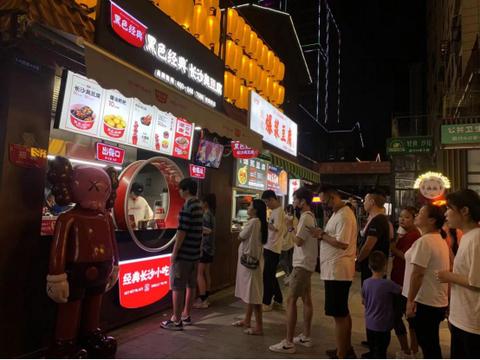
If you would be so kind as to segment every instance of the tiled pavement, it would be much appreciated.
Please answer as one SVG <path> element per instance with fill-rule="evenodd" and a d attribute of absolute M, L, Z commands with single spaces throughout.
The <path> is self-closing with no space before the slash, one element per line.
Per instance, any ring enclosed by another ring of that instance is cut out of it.
<path fill-rule="evenodd" d="M 126 326 L 113 332 L 119 342 L 117 357 L 122 358 L 325 358 L 325 350 L 335 348 L 333 320 L 325 316 L 323 311 L 324 299 L 323 285 L 317 273 L 312 278 L 312 286 L 314 305 L 314 313 L 312 337 L 315 345 L 310 349 L 297 346 L 297 353 L 292 355 L 275 354 L 268 351 L 268 346 L 277 342 L 285 336 L 285 312 L 279 311 L 264 313 L 264 336 L 251 336 L 243 334 L 242 329 L 230 326 L 236 317 L 244 312 L 244 304 L 233 296 L 233 288 L 226 289 L 211 296 L 212 307 L 205 310 L 193 310 L 192 319 L 195 323 L 181 331 L 174 332 L 161 329 L 159 323 L 170 316 L 170 311 L 166 311 Z M 358 356 L 367 350 L 359 344 L 364 338 L 364 329 L 363 308 L 361 304 L 359 279 L 355 279 L 350 294 L 350 307 L 353 323 L 352 342 Z M 441 328 L 441 340 L 444 357 L 449 357 L 449 347 L 450 335 L 445 321 Z M 389 349 L 389 357 L 393 357 L 399 349 L 398 342 L 392 330 L 392 339 Z M 301 300 L 299 300 L 298 332 L 301 332 L 302 315 Z"/>

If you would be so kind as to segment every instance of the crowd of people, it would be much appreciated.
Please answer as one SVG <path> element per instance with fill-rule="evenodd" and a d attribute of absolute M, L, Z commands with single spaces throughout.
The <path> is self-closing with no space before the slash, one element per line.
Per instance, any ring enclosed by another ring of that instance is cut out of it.
<path fill-rule="evenodd" d="M 297 346 L 312 347 L 314 342 L 311 335 L 313 311 L 311 277 L 318 267 L 325 291 L 325 314 L 334 319 L 336 348 L 325 351 L 330 358 L 357 358 L 351 342 L 352 322 L 349 309 L 349 293 L 356 271 L 360 272 L 362 299 L 365 309 L 366 343 L 370 350 L 362 358 L 386 358 L 392 329 L 394 330 L 401 347 L 398 358 L 418 358 L 421 350 L 424 358 L 442 358 L 439 331 L 440 323 L 447 317 L 451 336 L 451 358 L 480 358 L 480 196 L 472 190 L 463 190 L 447 194 L 447 208 L 428 204 L 420 208 L 406 207 L 400 213 L 396 237 L 391 223 L 384 212 L 385 195 L 374 190 L 366 195 L 363 205 L 369 216 L 364 227 L 359 231 L 354 211 L 343 200 L 338 190 L 333 187 L 321 188 L 322 205 L 332 211 L 324 226 L 319 226 L 312 210 L 312 192 L 303 186 L 293 194 L 293 203 L 284 210 L 274 191 L 266 190 L 260 199 L 254 199 L 248 209 L 249 219 L 238 236 L 240 241 L 234 294 L 246 304 L 245 315 L 231 325 L 242 328 L 246 335 L 262 335 L 264 331 L 262 316 L 264 312 L 280 309 L 286 309 L 286 327 L 285 338 L 268 348 L 272 352 L 293 354 Z M 170 319 L 161 323 L 164 329 L 179 330 L 192 322 L 190 313 L 192 308 L 207 308 L 210 285 L 209 266 L 213 259 L 215 247 L 215 197 L 212 193 L 199 200 L 196 196 L 198 183 L 188 178 L 180 181 L 180 195 L 186 200 L 179 216 L 179 227 L 175 237 L 170 274 L 170 283 L 172 291 L 173 313 Z M 279 264 L 284 271 L 288 293 L 284 302 L 282 291 L 276 275 Z M 300 298 L 303 304 L 303 331 L 295 335 L 297 320 L 297 303 Z M 386 278 L 390 253 L 393 257 L 390 279 Z"/>

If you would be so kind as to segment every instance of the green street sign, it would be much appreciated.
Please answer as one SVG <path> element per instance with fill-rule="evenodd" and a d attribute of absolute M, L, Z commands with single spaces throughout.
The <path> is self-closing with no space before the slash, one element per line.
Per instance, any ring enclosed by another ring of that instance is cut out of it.
<path fill-rule="evenodd" d="M 432 137 L 428 136 L 417 136 L 415 137 L 403 137 L 391 138 L 387 139 L 387 154 L 392 155 L 416 154 L 427 153 L 431 153 L 433 146 L 433 141 Z"/>
<path fill-rule="evenodd" d="M 444 145 L 467 144 L 478 143 L 480 144 L 480 123 L 473 124 L 467 124 L 445 125 L 441 125 L 441 144 Z"/>

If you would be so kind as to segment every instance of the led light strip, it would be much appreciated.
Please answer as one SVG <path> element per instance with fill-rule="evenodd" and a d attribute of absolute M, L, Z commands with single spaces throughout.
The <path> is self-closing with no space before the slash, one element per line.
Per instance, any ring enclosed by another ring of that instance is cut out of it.
<path fill-rule="evenodd" d="M 94 162 L 89 161 L 74 159 L 69 159 L 70 162 L 74 164 L 78 164 L 87 165 L 104 168 L 108 166 L 112 166 L 113 165 Z M 53 160 L 55 159 L 55 156 L 52 155 L 48 155 L 46 159 Z M 113 166 L 115 169 L 121 171 L 122 169 L 122 167 L 118 166 Z"/>

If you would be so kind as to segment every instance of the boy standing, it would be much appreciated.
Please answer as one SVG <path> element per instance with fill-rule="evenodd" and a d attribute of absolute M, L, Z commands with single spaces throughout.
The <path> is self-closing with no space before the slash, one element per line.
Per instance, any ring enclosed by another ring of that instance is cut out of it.
<path fill-rule="evenodd" d="M 302 187 L 293 194 L 294 198 L 294 206 L 301 210 L 301 215 L 294 240 L 293 266 L 293 270 L 290 276 L 289 292 L 287 302 L 287 331 L 286 338 L 279 343 L 269 347 L 269 351 L 281 353 L 295 353 L 295 343 L 307 347 L 312 347 L 312 341 L 310 337 L 313 312 L 313 308 L 311 294 L 311 278 L 316 266 L 318 250 L 318 240 L 310 234 L 310 230 L 316 226 L 315 218 L 310 207 L 312 200 L 312 192 L 306 188 Z M 294 335 L 297 317 L 297 302 L 298 298 L 302 298 L 304 309 L 303 313 L 304 317 L 304 328 L 303 333 L 294 338 Z"/>
<path fill-rule="evenodd" d="M 367 340 L 369 344 L 371 357 L 374 358 L 387 358 L 387 351 L 390 341 L 390 332 L 394 325 L 394 296 L 401 295 L 401 286 L 388 279 L 384 279 L 387 263 L 387 259 L 384 253 L 380 251 L 373 251 L 369 257 L 369 267 L 372 272 L 372 277 L 365 280 L 362 289 L 362 295 L 365 308 L 365 316 L 367 332 Z"/>

